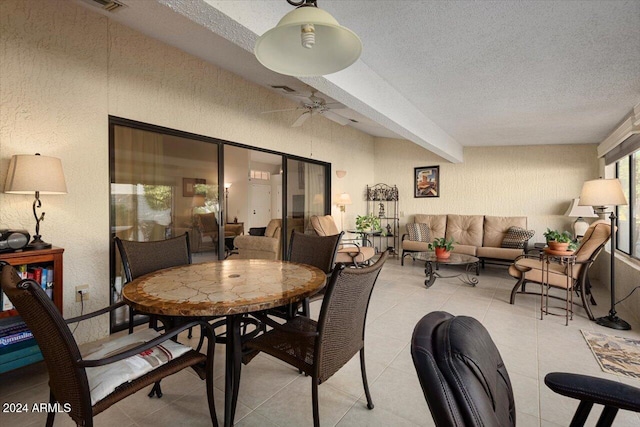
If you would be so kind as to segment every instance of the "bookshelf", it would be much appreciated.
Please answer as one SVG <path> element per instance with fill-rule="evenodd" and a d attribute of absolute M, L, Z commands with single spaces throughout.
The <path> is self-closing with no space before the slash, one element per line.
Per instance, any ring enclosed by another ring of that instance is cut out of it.
<path fill-rule="evenodd" d="M 399 195 L 398 189 L 396 185 L 389 185 L 382 183 L 371 186 L 367 185 L 366 190 L 367 214 L 373 214 L 379 218 L 382 232 L 372 236 L 372 244 L 376 248 L 376 252 L 390 250 L 392 256 L 397 257 L 399 253 L 399 213 L 398 209 Z"/>
<path fill-rule="evenodd" d="M 63 248 L 54 247 L 50 249 L 23 251 L 0 254 L 0 259 L 7 262 L 17 268 L 23 266 L 32 271 L 39 268 L 52 271 L 52 277 L 47 277 L 47 282 L 52 282 L 51 295 L 54 303 L 62 314 L 63 308 Z M 24 340 L 0 346 L 0 374 L 41 360 L 43 360 L 34 338 Z M 2 310 L 4 306 L 0 305 L 0 335 L 18 331 L 23 324 L 18 312 L 14 309 Z"/>

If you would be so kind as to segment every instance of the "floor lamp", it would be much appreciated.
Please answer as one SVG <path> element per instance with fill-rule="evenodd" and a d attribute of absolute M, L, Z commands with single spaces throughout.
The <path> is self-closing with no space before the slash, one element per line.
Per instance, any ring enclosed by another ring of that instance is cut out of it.
<path fill-rule="evenodd" d="M 229 217 L 228 213 L 229 207 L 228 203 L 229 189 L 232 185 L 232 183 L 225 182 L 224 185 L 225 205 L 224 207 L 225 211 L 225 223 L 229 223 Z"/>
<path fill-rule="evenodd" d="M 627 201 L 623 192 L 622 185 L 618 179 L 598 179 L 594 180 L 586 181 L 583 186 L 580 198 L 580 205 L 594 206 L 604 219 L 606 206 L 613 206 L 628 205 Z M 626 322 L 618 317 L 615 308 L 616 303 L 615 292 L 615 261 L 616 239 L 616 231 L 615 224 L 616 216 L 614 207 L 611 212 L 609 217 L 611 222 L 611 254 L 610 277 L 611 308 L 608 315 L 596 319 L 596 323 L 602 326 L 620 330 L 628 330 L 632 327 Z"/>

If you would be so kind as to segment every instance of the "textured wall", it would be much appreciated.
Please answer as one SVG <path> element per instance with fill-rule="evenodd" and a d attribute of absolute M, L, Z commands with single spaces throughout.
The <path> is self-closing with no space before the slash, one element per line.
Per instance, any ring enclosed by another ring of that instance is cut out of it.
<path fill-rule="evenodd" d="M 40 228 L 44 239 L 65 248 L 64 316 L 79 314 L 81 305 L 75 302 L 74 290 L 77 285 L 90 284 L 90 297 L 85 312 L 108 304 L 109 268 L 109 209 L 108 114 L 330 162 L 339 168 L 348 170 L 348 179 L 334 179 L 332 193 L 359 192 L 365 183 L 373 181 L 374 138 L 348 127 L 343 127 L 317 116 L 298 128 L 290 128 L 296 113 L 261 115 L 262 111 L 296 106 L 269 91 L 208 63 L 121 26 L 70 1 L 4 0 L 0 3 L 0 183 L 3 191 L 9 159 L 13 154 L 38 152 L 62 158 L 69 194 L 61 196 L 42 196 L 47 217 Z M 33 230 L 34 222 L 31 212 L 32 197 L 0 194 L 0 226 Z M 81 325 L 76 333 L 82 342 L 108 334 L 108 318 L 103 316 L 88 325 Z M 354 200 L 353 211 L 365 211 L 364 201 Z"/>
<path fill-rule="evenodd" d="M 401 219 L 401 226 L 413 220 L 412 215 L 416 213 L 435 214 L 450 213 L 507 216 L 528 216 L 528 228 L 537 231 L 532 241 L 544 241 L 543 233 L 547 228 L 570 229 L 571 220 L 563 216 L 571 199 L 579 196 L 584 181 L 597 177 L 596 145 L 530 146 L 502 147 L 465 147 L 463 164 L 452 164 L 412 143 L 403 140 L 377 139 L 375 149 L 375 181 L 398 185 L 400 193 L 399 210 L 405 214 Z M 440 165 L 440 198 L 413 198 L 413 181 L 414 167 Z"/>

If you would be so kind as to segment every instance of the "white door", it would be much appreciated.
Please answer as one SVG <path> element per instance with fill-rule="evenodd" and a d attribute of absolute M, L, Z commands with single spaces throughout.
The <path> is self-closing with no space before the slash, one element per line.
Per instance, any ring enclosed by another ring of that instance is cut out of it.
<path fill-rule="evenodd" d="M 258 227 L 266 227 L 269 222 L 272 218 L 271 211 L 271 185 L 254 184 L 252 183 L 249 187 L 249 228 Z"/>

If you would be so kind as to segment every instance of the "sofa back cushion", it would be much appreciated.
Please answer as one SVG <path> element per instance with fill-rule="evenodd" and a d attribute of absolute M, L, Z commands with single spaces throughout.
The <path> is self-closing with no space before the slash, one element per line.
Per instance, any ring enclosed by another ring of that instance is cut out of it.
<path fill-rule="evenodd" d="M 327 215 L 323 216 L 311 216 L 310 221 L 313 228 L 316 233 L 320 236 L 330 236 L 339 234 L 340 232 L 337 227 L 333 218 L 331 215 Z"/>
<path fill-rule="evenodd" d="M 266 229 L 265 231 L 265 235 L 266 237 L 270 237 L 279 238 L 280 236 L 280 232 L 282 223 L 282 219 L 272 219 L 268 224 Z"/>
<path fill-rule="evenodd" d="M 481 246 L 488 247 L 501 247 L 505 236 L 511 227 L 519 227 L 526 230 L 527 226 L 527 217 L 513 217 L 491 216 L 484 216 L 484 234 Z"/>
<path fill-rule="evenodd" d="M 415 223 L 423 224 L 427 224 L 431 241 L 437 238 L 445 237 L 445 232 L 447 224 L 447 215 L 434 215 L 416 214 L 414 220 Z"/>
<path fill-rule="evenodd" d="M 447 215 L 446 238 L 449 239 L 453 238 L 455 242 L 461 245 L 466 245 L 479 247 L 482 246 L 483 232 L 483 225 L 484 217 L 481 215 Z"/>

